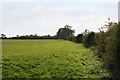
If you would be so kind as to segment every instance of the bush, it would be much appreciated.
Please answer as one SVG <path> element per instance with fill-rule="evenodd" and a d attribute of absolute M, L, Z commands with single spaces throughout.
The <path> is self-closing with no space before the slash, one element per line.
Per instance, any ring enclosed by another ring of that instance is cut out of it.
<path fill-rule="evenodd" d="M 106 32 L 102 31 L 100 31 L 99 36 L 98 50 L 99 58 L 101 58 L 104 62 L 106 68 L 112 73 L 112 77 L 116 78 L 120 78 L 119 74 L 120 70 L 119 68 L 120 66 L 120 48 L 119 50 L 120 46 L 120 22 L 119 24 L 115 24 L 111 23 L 113 24 L 108 26 L 108 30 Z"/>
<path fill-rule="evenodd" d="M 109 69 L 112 74 L 114 78 L 120 78 L 119 74 L 120 70 L 119 68 L 120 66 L 120 23 L 116 25 L 113 26 L 115 27 L 113 27 L 108 30 L 109 32 L 109 37 L 107 37 L 107 43 L 106 50 L 106 54 L 104 58 L 104 62 L 106 67 Z"/>
<path fill-rule="evenodd" d="M 83 41 L 84 46 L 88 48 L 89 47 L 94 46 L 92 45 L 96 45 L 95 40 L 95 33 L 93 32 L 91 32 L 87 35 L 86 36 L 84 39 L 84 43 Z"/>
<path fill-rule="evenodd" d="M 105 37 L 106 39 L 105 35 L 106 35 L 104 31 L 100 31 L 99 36 L 99 41 L 98 42 L 100 43 L 97 44 L 98 56 L 99 54 L 98 58 L 103 58 L 106 51 L 106 44 Z"/>
<path fill-rule="evenodd" d="M 76 38 L 76 43 L 82 43 L 83 39 L 83 34 L 78 34 Z"/>
<path fill-rule="evenodd" d="M 70 38 L 69 36 L 69 41 L 76 42 L 76 36 L 71 36 Z"/>
<path fill-rule="evenodd" d="M 100 33 L 96 33 L 95 36 L 95 43 L 98 44 L 99 44 L 99 37 Z"/>

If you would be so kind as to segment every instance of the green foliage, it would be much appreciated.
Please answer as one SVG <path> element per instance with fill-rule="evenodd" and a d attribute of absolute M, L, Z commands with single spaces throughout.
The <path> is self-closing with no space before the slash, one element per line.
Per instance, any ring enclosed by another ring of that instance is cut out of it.
<path fill-rule="evenodd" d="M 96 44 L 95 41 L 95 33 L 93 32 L 91 32 L 87 35 L 86 36 L 83 43 L 86 48 L 87 46 L 87 48 Z"/>
<path fill-rule="evenodd" d="M 67 24 L 64 28 L 60 28 L 57 33 L 58 38 L 68 40 L 73 36 L 74 36 L 75 31 L 71 29 L 72 27 L 68 25 Z"/>
<path fill-rule="evenodd" d="M 99 42 L 97 46 L 98 47 L 97 51 L 98 49 L 98 54 L 99 56 L 97 57 L 101 58 L 105 56 L 104 55 L 106 51 L 106 42 L 108 41 L 105 41 L 106 37 L 105 36 L 105 32 L 104 31 L 100 31 L 99 36 L 99 41 L 97 42 Z"/>
<path fill-rule="evenodd" d="M 120 78 L 119 74 L 120 70 L 119 68 L 120 66 L 120 62 L 119 64 L 120 60 L 120 56 L 119 52 L 120 54 L 120 48 L 119 50 L 120 46 L 120 43 L 119 45 L 120 41 L 120 24 L 116 24 L 116 23 L 109 22 L 108 25 L 105 26 L 109 29 L 105 32 L 102 27 L 100 30 L 99 37 L 98 50 L 99 58 L 103 60 L 101 61 L 104 61 L 105 67 L 112 73 L 112 77 L 116 78 Z"/>
<path fill-rule="evenodd" d="M 113 75 L 113 77 L 118 78 L 120 78 L 119 74 L 120 70 L 119 68 L 120 66 L 120 48 L 119 50 L 120 46 L 120 23 L 118 24 L 114 24 L 114 25 L 109 27 L 108 32 L 109 30 L 109 40 L 106 42 L 108 43 L 106 49 L 106 54 L 105 59 L 104 57 L 106 67 L 110 70 Z"/>
<path fill-rule="evenodd" d="M 98 46 L 100 38 L 100 36 L 99 38 L 100 34 L 101 33 L 95 33 L 95 42 Z"/>
<path fill-rule="evenodd" d="M 92 52 L 88 49 L 82 46 L 82 44 L 76 44 L 72 42 L 63 40 L 2 40 L 3 45 L 2 46 L 2 60 L 3 58 L 2 65 L 2 74 L 3 78 L 98 78 L 109 77 L 109 74 L 107 70 L 103 68 L 103 63 L 100 62 L 96 60 L 97 58 L 97 56 Z"/>
<path fill-rule="evenodd" d="M 73 36 L 69 37 L 69 40 L 73 42 L 76 42 L 76 36 Z"/>
<path fill-rule="evenodd" d="M 83 34 L 78 34 L 76 38 L 76 42 L 78 43 L 82 43 L 83 39 Z"/>

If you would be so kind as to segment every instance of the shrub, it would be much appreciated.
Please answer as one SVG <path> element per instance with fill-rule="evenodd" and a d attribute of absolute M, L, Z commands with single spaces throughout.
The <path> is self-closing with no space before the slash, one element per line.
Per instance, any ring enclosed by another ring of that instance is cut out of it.
<path fill-rule="evenodd" d="M 99 37 L 100 33 L 96 33 L 95 36 L 95 43 L 98 44 L 99 44 Z"/>
<path fill-rule="evenodd" d="M 84 42 L 83 43 L 86 48 L 87 46 L 87 48 L 92 46 L 96 44 L 95 41 L 95 33 L 93 32 L 91 32 L 87 35 L 86 36 L 84 39 Z"/>
<path fill-rule="evenodd" d="M 102 31 L 100 31 L 99 36 L 98 50 L 99 58 L 101 58 L 104 62 L 106 68 L 110 70 L 109 71 L 113 74 L 111 75 L 115 78 L 120 78 L 119 74 L 120 70 L 119 71 L 120 63 L 120 48 L 119 50 L 120 46 L 120 22 L 119 24 L 115 24 L 111 23 L 113 24 L 108 26 L 108 30 L 106 32 Z"/>
<path fill-rule="evenodd" d="M 109 69 L 113 76 L 113 77 L 118 78 L 120 78 L 119 74 L 120 70 L 119 68 L 120 66 L 120 23 L 116 25 L 113 26 L 115 27 L 113 27 L 108 30 L 109 32 L 109 37 L 107 37 L 107 41 L 106 54 L 104 58 L 104 62 L 106 67 Z"/>
<path fill-rule="evenodd" d="M 76 36 L 73 36 L 69 37 L 69 40 L 75 42 L 76 42 Z"/>
<path fill-rule="evenodd" d="M 83 39 L 83 34 L 78 34 L 76 38 L 76 42 L 78 43 L 82 43 Z"/>
<path fill-rule="evenodd" d="M 98 54 L 98 58 L 102 58 L 104 55 L 106 51 L 105 47 L 106 49 L 105 36 L 105 32 L 104 31 L 100 31 L 99 36 L 99 42 L 98 40 L 99 43 L 97 45 Z"/>

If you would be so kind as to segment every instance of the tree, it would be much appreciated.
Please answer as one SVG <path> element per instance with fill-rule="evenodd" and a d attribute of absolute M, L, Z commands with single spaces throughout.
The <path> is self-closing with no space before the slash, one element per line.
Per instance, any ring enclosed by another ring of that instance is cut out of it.
<path fill-rule="evenodd" d="M 95 41 L 95 33 L 94 32 L 90 32 L 87 36 L 84 41 L 84 45 L 85 47 L 89 47 L 96 44 Z"/>
<path fill-rule="evenodd" d="M 78 43 L 82 43 L 83 35 L 84 34 L 78 34 L 76 38 L 76 42 Z"/>
<path fill-rule="evenodd" d="M 57 37 L 61 39 L 63 39 L 70 40 L 68 39 L 72 37 L 73 35 L 74 37 L 75 30 L 70 29 L 72 28 L 72 27 L 68 25 L 67 24 L 64 28 L 60 28 L 57 33 Z"/>
<path fill-rule="evenodd" d="M 5 34 L 1 34 L 2 39 L 3 38 L 7 38 Z"/>
<path fill-rule="evenodd" d="M 18 38 L 21 36 L 17 35 L 15 36 Z"/>
<path fill-rule="evenodd" d="M 86 30 L 81 34 L 85 35 L 89 34 L 90 31 L 88 29 L 84 29 Z"/>

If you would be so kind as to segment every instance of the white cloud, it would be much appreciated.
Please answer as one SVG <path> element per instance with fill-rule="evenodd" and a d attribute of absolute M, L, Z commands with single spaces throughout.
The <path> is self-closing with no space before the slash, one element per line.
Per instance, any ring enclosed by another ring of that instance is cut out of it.
<path fill-rule="evenodd" d="M 87 9 L 83 7 L 61 7 L 49 8 L 47 5 L 43 4 L 45 5 L 41 4 L 43 5 L 39 5 L 34 8 L 32 8 L 31 14 L 27 14 L 28 17 L 28 15 L 33 16 L 47 16 L 49 17 L 54 16 L 58 16 L 63 15 L 66 16 L 64 15 L 70 16 L 68 15 L 72 16 L 71 15 L 73 16 L 74 15 L 78 16 L 76 15 L 86 14 L 84 13 L 90 14 L 95 12 L 95 11 L 91 9 Z"/>
<path fill-rule="evenodd" d="M 106 16 L 100 16 L 94 15 L 91 15 L 87 16 L 80 16 L 80 21 L 86 22 L 91 21 L 97 21 L 95 20 L 99 21 L 97 20 L 103 20 L 107 18 Z"/>
<path fill-rule="evenodd" d="M 43 5 L 38 5 L 37 7 L 33 8 L 32 7 L 32 12 L 41 12 L 45 10 L 46 6 L 42 4 Z"/>
<path fill-rule="evenodd" d="M 118 3 L 120 1 L 118 0 L 101 0 L 102 3 Z"/>
<path fill-rule="evenodd" d="M 11 14 L 9 16 L 11 16 L 11 19 L 14 19 L 15 21 L 19 21 L 19 19 L 22 19 L 23 18 L 24 19 L 25 16 L 27 16 L 27 15 L 25 15 L 25 12 L 24 11 L 19 11 L 18 9 L 15 9 L 15 10 L 11 11 Z M 15 19 L 16 19 L 16 20 Z M 20 20 L 21 21 L 21 20 Z"/>
<path fill-rule="evenodd" d="M 40 3 L 39 6 L 37 3 L 36 8 L 33 4 L 31 8 L 30 6 L 32 5 L 29 5 L 19 3 L 19 5 L 15 4 L 4 5 L 4 7 L 8 7 L 7 8 L 3 10 L 6 12 L 8 11 L 6 19 L 5 17 L 3 22 L 7 25 L 4 25 L 6 33 L 11 30 L 11 31 L 17 33 L 15 34 L 22 32 L 20 33 L 28 34 L 32 32 L 32 33 L 43 34 L 56 34 L 56 31 L 60 28 L 65 26 L 66 25 L 70 25 L 75 29 L 77 34 L 84 31 L 85 29 L 94 30 L 94 31 L 98 30 L 98 27 L 102 27 L 102 23 L 104 26 L 104 22 L 108 20 L 106 19 L 109 17 L 102 15 L 104 16 L 100 16 L 100 14 L 96 13 L 95 8 L 93 8 L 94 10 L 87 8 L 86 8 L 79 6 L 78 7 L 76 6 L 71 7 L 65 6 L 59 6 L 55 5 L 56 7 L 51 6 L 50 8 L 49 5 L 50 7 L 49 3 L 43 4 Z M 74 0 L 74 1 L 82 1 L 80 0 Z M 11 13 L 9 16 L 8 13 Z M 91 0 L 87 1 L 89 2 Z M 26 29 L 25 30 L 21 30 L 24 29 Z M 73 1 L 73 0 L 69 0 L 72 1 Z M 5 14 L 4 17 L 6 16 Z M 7 17 L 10 16 L 12 17 Z M 59 1 L 61 0 L 57 0 Z M 108 2 L 107 0 L 106 2 Z M 87 16 L 86 14 L 87 12 Z M 61 1 L 62 3 L 62 0 Z M 68 0 L 67 1 L 69 2 Z M 27 29 L 27 32 L 26 30 Z"/>
<path fill-rule="evenodd" d="M 87 12 L 85 13 L 89 12 L 87 13 L 93 13 L 95 11 L 93 10 L 88 9 L 81 7 L 58 7 L 54 9 L 56 11 L 62 13 L 74 13 L 72 14 L 77 13 L 82 13 Z"/>
<path fill-rule="evenodd" d="M 44 4 L 39 4 L 41 5 L 39 5 L 35 6 L 37 7 L 31 8 L 30 12 L 29 10 L 30 14 L 27 13 L 28 16 L 36 16 L 46 14 L 44 13 L 48 12 L 46 8 L 46 5 Z"/>
<path fill-rule="evenodd" d="M 17 4 L 13 3 L 2 3 L 2 8 L 14 8 L 12 7 L 17 8 L 21 8 L 30 7 L 32 5 L 30 4 L 25 3 L 27 4 L 24 3 L 15 3 Z"/>
<path fill-rule="evenodd" d="M 17 15 L 18 14 L 17 11 L 14 10 L 12 13 L 12 15 Z"/>

